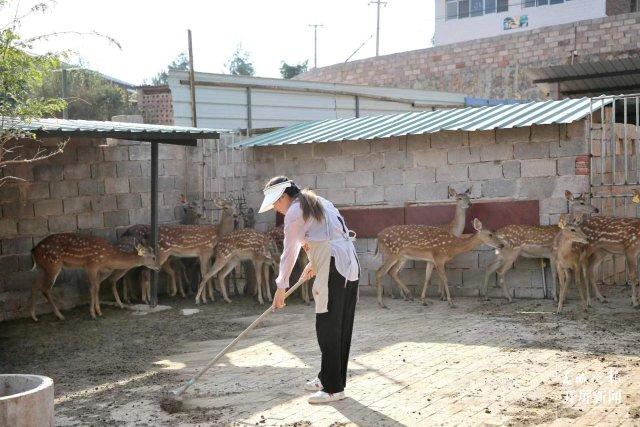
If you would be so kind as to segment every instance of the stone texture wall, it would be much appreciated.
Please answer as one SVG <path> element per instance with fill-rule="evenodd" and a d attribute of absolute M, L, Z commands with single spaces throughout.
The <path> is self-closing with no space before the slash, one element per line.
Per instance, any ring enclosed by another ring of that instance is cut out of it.
<path fill-rule="evenodd" d="M 72 139 L 62 154 L 42 162 L 15 168 L 6 172 L 26 179 L 25 183 L 18 185 L 7 185 L 0 189 L 0 321 L 26 315 L 23 309 L 27 306 L 31 285 L 35 279 L 35 272 L 29 271 L 33 267 L 29 250 L 48 234 L 63 232 L 91 233 L 115 241 L 118 231 L 133 224 L 150 222 L 150 144 L 121 141 L 107 145 L 105 139 Z M 181 212 L 176 208 L 184 185 L 185 147 L 162 145 L 159 150 L 159 218 L 161 222 L 176 222 Z M 89 297 L 85 274 L 75 271 L 63 271 L 54 289 L 54 295 L 63 308 L 75 305 Z M 50 312 L 49 307 L 39 292 L 38 297 L 38 312 Z M 200 153 L 198 149 L 193 149 L 188 160 L 192 169 Z"/>
<path fill-rule="evenodd" d="M 629 13 L 604 18 L 537 29 L 530 31 L 425 49 L 380 56 L 311 70 L 295 78 L 303 80 L 400 87 L 458 92 L 477 97 L 532 100 L 554 97 L 553 92 L 533 84 L 527 74 L 526 69 L 572 63 L 572 52 L 577 52 L 574 61 L 582 62 L 623 58 L 637 55 L 640 50 L 640 13 Z"/>
<path fill-rule="evenodd" d="M 168 86 L 145 86 L 138 89 L 138 108 L 144 118 L 144 123 L 174 125 L 172 99 L 171 92 Z"/>
<path fill-rule="evenodd" d="M 258 207 L 262 199 L 261 188 L 266 180 L 275 175 L 286 174 L 302 186 L 308 186 L 340 206 L 369 205 L 401 206 L 406 202 L 446 202 L 449 186 L 461 192 L 472 186 L 472 197 L 512 200 L 540 200 L 540 224 L 556 223 L 560 215 L 568 210 L 564 194 L 565 189 L 578 194 L 589 190 L 588 170 L 581 169 L 576 176 L 576 164 L 583 165 L 587 152 L 586 121 L 581 121 L 568 125 L 550 125 L 480 132 L 442 132 L 434 134 L 376 140 L 263 147 L 246 150 L 243 179 L 248 205 Z M 448 273 L 454 295 L 477 295 L 484 273 L 484 268 L 493 256 L 492 251 L 484 249 L 458 256 L 449 266 Z M 515 270 L 509 272 L 508 279 L 517 297 L 542 297 L 542 279 L 539 260 L 518 260 Z M 379 266 L 380 259 L 374 257 L 376 239 L 358 239 L 358 249 L 364 270 L 363 285 L 374 283 L 374 269 Z M 421 285 L 424 277 L 424 263 L 409 263 L 401 275 L 411 286 Z M 264 230 L 274 225 L 273 213 L 257 216 L 257 227 Z"/>

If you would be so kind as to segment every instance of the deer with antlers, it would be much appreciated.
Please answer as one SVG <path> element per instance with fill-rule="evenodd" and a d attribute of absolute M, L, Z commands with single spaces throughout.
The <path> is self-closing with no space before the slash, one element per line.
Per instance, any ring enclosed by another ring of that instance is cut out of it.
<path fill-rule="evenodd" d="M 570 222 L 566 215 L 562 215 L 558 224 L 559 233 L 554 237 L 551 262 L 552 268 L 557 268 L 557 273 L 560 286 L 560 293 L 558 299 L 558 303 L 557 314 L 561 313 L 568 289 L 571 274 L 573 274 L 575 282 L 579 292 L 582 303 L 583 310 L 587 312 L 588 302 L 588 289 L 584 280 L 582 267 L 584 244 L 588 243 L 587 237 L 580 228 L 579 225 L 582 220 L 582 214 L 579 214 L 574 220 Z"/>
<path fill-rule="evenodd" d="M 195 300 L 196 304 L 207 303 L 205 288 L 210 279 L 217 275 L 224 300 L 230 303 L 225 282 L 227 275 L 243 261 L 252 261 L 256 276 L 259 303 L 263 305 L 262 289 L 267 285 L 265 290 L 268 301 L 272 300 L 271 293 L 268 283 L 268 270 L 271 263 L 277 265 L 278 260 L 274 258 L 273 249 L 273 240 L 266 234 L 253 229 L 240 229 L 220 238 L 215 249 L 215 260 L 213 266 L 203 274 Z M 213 302 L 213 292 L 209 290 L 209 297 Z"/>
<path fill-rule="evenodd" d="M 454 236 L 459 238 L 462 234 L 465 226 L 467 211 L 471 204 L 470 197 L 471 187 L 464 192 L 458 193 L 454 188 L 448 188 L 449 196 L 454 199 L 456 204 L 454 216 L 451 222 L 438 227 L 448 232 Z M 406 286 L 404 286 L 400 280 L 398 275 L 407 260 L 400 260 L 387 271 L 389 275 L 400 289 L 404 296 L 405 300 L 413 300 L 413 295 Z M 383 266 L 384 264 L 384 253 L 389 252 L 388 248 L 381 247 L 389 237 L 394 235 L 402 228 L 407 225 L 396 225 L 385 228 L 378 234 L 377 239 L 378 245 L 376 249 L 376 253 L 383 253 Z M 445 296 L 444 289 L 441 282 L 439 287 L 441 298 Z M 418 228 L 423 227 L 430 227 L 432 226 L 414 225 L 408 227 Z M 426 284 L 429 284 L 427 280 Z"/>
<path fill-rule="evenodd" d="M 99 296 L 100 274 L 117 270 L 126 273 L 129 269 L 139 266 L 145 266 L 150 268 L 157 269 L 156 257 L 149 248 L 140 244 L 135 244 L 135 251 L 124 251 L 112 245 L 104 239 L 99 237 L 68 233 L 49 235 L 31 250 L 35 270 L 37 267 L 41 272 L 39 279 L 33 283 L 31 301 L 31 316 L 34 321 L 38 321 L 35 311 L 35 298 L 38 287 L 52 307 L 55 315 L 59 320 L 64 320 L 53 299 L 51 292 L 56 279 L 62 268 L 73 269 L 85 269 L 90 283 L 90 312 L 92 319 L 102 315 L 100 308 Z"/>
<path fill-rule="evenodd" d="M 481 296 L 487 300 L 487 291 L 490 275 L 497 271 L 497 280 L 507 300 L 511 303 L 512 297 L 505 280 L 506 274 L 518 257 L 551 259 L 554 240 L 560 230 L 557 225 L 545 225 L 541 226 L 512 224 L 501 228 L 495 231 L 496 238 L 504 244 L 503 248 L 496 251 L 496 258 L 486 268 Z M 565 191 L 565 197 L 569 205 L 568 209 L 571 219 L 581 214 L 588 215 L 592 213 L 598 213 L 598 209 L 590 204 L 583 195 L 574 196 L 570 191 Z M 554 300 L 557 301 L 558 289 L 556 285 L 556 270 L 552 265 L 551 270 L 554 287 Z"/>
<path fill-rule="evenodd" d="M 450 296 L 447 277 L 445 271 L 445 264 L 458 255 L 475 249 L 483 244 L 487 244 L 493 247 L 501 247 L 502 245 L 495 237 L 493 232 L 482 227 L 482 223 L 477 218 L 472 222 L 476 233 L 471 237 L 463 238 L 454 236 L 440 227 L 405 225 L 396 227 L 392 233 L 385 234 L 377 244 L 383 256 L 383 264 L 376 272 L 376 280 L 378 303 L 381 307 L 385 308 L 382 297 L 382 276 L 399 263 L 403 263 L 409 260 L 427 261 L 424 284 L 421 295 L 422 303 L 427 304 L 426 296 L 427 286 L 434 268 L 438 274 L 443 286 L 449 306 L 454 306 Z M 410 294 L 410 290 L 396 275 L 395 279 L 405 295 Z"/>

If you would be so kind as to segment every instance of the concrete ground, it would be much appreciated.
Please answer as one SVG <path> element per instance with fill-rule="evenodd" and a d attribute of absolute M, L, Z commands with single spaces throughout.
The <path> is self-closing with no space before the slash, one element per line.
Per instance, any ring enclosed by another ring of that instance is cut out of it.
<path fill-rule="evenodd" d="M 274 315 L 207 373 L 187 394 L 185 412 L 169 415 L 158 409 L 158 398 L 168 385 L 178 386 L 207 363 L 230 339 L 190 342 L 177 351 L 170 347 L 146 374 L 166 376 L 171 380 L 162 385 L 144 383 L 144 375 L 107 385 L 115 390 L 122 386 L 132 400 L 111 405 L 104 397 L 105 423 L 147 425 L 285 425 L 294 426 L 509 425 L 640 425 L 640 311 L 630 308 L 627 288 L 623 288 L 606 304 L 595 303 L 591 313 L 581 314 L 576 300 L 570 300 L 563 315 L 557 316 L 552 301 L 523 300 L 508 304 L 500 300 L 482 302 L 472 298 L 459 298 L 455 309 L 438 300 L 425 307 L 416 302 L 388 300 L 389 310 L 378 309 L 373 296 L 362 294 L 357 311 L 346 400 L 326 406 L 313 406 L 307 403 L 303 383 L 316 375 L 319 365 L 312 307 L 295 304 Z M 99 400 L 104 390 L 95 389 L 58 397 L 58 425 L 76 425 L 78 421 L 67 408 L 81 409 L 84 403 Z M 253 315 L 229 320 L 247 325 L 254 319 Z"/>
<path fill-rule="evenodd" d="M 141 316 L 105 305 L 103 319 L 91 320 L 86 306 L 64 311 L 68 320 L 61 322 L 46 314 L 37 325 L 27 319 L 3 323 L 0 332 L 0 364 L 3 372 L 23 372 L 50 375 L 56 383 L 56 425 L 287 425 L 291 426 L 510 425 L 640 425 L 640 311 L 630 307 L 628 286 L 602 290 L 611 299 L 608 304 L 595 303 L 588 315 L 581 312 L 577 300 L 570 300 L 563 315 L 557 316 L 552 300 L 517 300 L 509 305 L 500 299 L 484 302 L 474 298 L 456 298 L 456 309 L 434 299 L 430 305 L 387 299 L 389 310 L 379 309 L 369 287 L 363 287 L 357 311 L 346 400 L 326 406 L 309 406 L 303 384 L 317 375 L 319 354 L 315 337 L 313 308 L 292 300 L 283 312 L 274 313 L 187 392 L 184 411 L 170 415 L 158 409 L 162 394 L 183 384 L 265 309 L 248 297 L 237 298 L 230 304 L 218 301 L 187 317 L 180 310 L 193 308 L 192 300 L 164 299 L 162 305 L 171 305 L 173 309 Z"/>

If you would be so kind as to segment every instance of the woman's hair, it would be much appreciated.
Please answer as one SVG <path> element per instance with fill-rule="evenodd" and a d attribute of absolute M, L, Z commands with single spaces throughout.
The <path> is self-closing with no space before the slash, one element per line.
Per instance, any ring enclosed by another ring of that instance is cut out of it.
<path fill-rule="evenodd" d="M 324 213 L 323 208 L 316 194 L 312 190 L 306 189 L 300 189 L 293 181 L 291 186 L 285 189 L 284 193 L 288 195 L 293 199 L 298 199 L 302 210 L 304 222 L 306 221 L 311 217 L 320 222 L 324 221 Z M 287 176 L 278 176 L 269 180 L 265 186 L 265 188 L 282 182 L 291 181 Z"/>

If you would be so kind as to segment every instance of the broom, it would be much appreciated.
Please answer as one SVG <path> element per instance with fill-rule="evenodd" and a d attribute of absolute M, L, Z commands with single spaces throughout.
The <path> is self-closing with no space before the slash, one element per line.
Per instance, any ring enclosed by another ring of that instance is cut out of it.
<path fill-rule="evenodd" d="M 253 329 L 270 313 L 274 311 L 273 305 L 271 306 L 255 320 L 229 344 L 222 350 L 197 374 L 188 380 L 186 384 L 178 389 L 171 392 L 160 401 L 160 406 L 165 412 L 172 413 L 180 412 L 183 408 L 184 403 L 181 399 L 182 394 L 190 387 L 222 357 Z M 298 280 L 285 294 L 285 299 L 310 278 L 306 276 L 304 271 Z"/>

